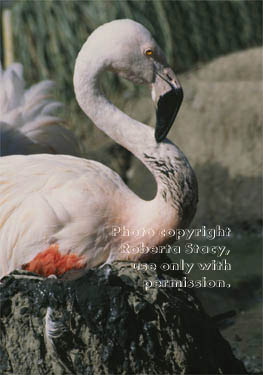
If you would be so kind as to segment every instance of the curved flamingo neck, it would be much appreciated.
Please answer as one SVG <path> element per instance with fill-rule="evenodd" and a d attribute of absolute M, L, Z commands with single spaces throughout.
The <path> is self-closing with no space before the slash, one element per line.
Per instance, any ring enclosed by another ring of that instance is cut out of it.
<path fill-rule="evenodd" d="M 75 67 L 74 78 L 74 85 L 76 97 L 79 104 L 82 109 L 86 114 L 95 124 L 100 129 L 115 141 L 127 149 L 140 160 L 154 176 L 156 180 L 158 189 L 156 197 L 151 201 L 144 201 L 138 198 L 136 203 L 132 205 L 130 212 L 134 219 L 138 221 L 138 225 L 142 225 L 150 227 L 155 226 L 167 225 L 177 226 L 178 222 L 178 212 L 179 208 L 176 199 L 177 193 L 176 172 L 170 176 L 166 164 L 166 160 L 170 160 L 170 164 L 169 168 L 174 168 L 171 164 L 177 163 L 180 158 L 185 159 L 180 150 L 172 143 L 168 141 L 157 143 L 154 137 L 154 129 L 131 118 L 111 103 L 101 92 L 99 88 L 99 77 L 107 68 L 106 62 L 101 59 L 98 61 L 89 54 L 85 43 L 77 58 Z M 162 159 L 162 165 L 157 164 Z M 166 167 L 162 174 L 162 167 Z M 180 164 L 177 169 L 180 170 Z"/>
<path fill-rule="evenodd" d="M 77 100 L 81 108 L 97 127 L 114 140 L 132 153 L 144 163 L 143 156 L 143 150 L 151 148 L 154 153 L 158 146 L 154 138 L 154 130 L 148 126 L 131 118 L 110 102 L 101 92 L 99 88 L 99 79 L 102 74 L 107 68 L 101 61 L 98 65 L 91 56 L 84 64 L 83 50 L 81 50 L 76 62 L 74 77 L 74 87 Z"/>

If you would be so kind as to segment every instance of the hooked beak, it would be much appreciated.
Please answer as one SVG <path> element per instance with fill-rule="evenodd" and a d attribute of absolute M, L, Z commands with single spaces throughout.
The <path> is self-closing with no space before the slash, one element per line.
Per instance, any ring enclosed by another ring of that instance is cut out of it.
<path fill-rule="evenodd" d="M 155 138 L 158 143 L 165 139 L 176 117 L 182 102 L 183 98 L 183 91 L 181 86 L 179 82 L 171 68 L 162 66 L 158 64 L 160 66 L 156 66 L 156 79 L 152 87 L 152 98 L 155 103 L 156 107 L 156 119 Z"/>

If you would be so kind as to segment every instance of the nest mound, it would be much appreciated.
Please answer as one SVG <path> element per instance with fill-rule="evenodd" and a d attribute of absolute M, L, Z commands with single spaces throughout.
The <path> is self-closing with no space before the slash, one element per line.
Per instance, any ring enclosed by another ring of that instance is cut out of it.
<path fill-rule="evenodd" d="M 180 280 L 185 276 L 181 273 L 154 270 L 140 271 L 133 268 L 132 264 L 119 262 L 99 269 L 93 269 L 77 280 L 44 279 L 23 271 L 16 271 L 3 279 L 0 290 L 1 313 L 0 370 L 2 374 L 122 374 L 246 374 L 243 364 L 233 356 L 229 345 L 220 334 L 213 320 L 204 311 L 199 301 L 191 288 L 144 288 L 145 280 Z"/>

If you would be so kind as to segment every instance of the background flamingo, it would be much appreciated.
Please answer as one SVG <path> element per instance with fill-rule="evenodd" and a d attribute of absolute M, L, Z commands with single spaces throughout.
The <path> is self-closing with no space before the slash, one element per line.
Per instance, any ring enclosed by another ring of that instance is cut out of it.
<path fill-rule="evenodd" d="M 53 153 L 76 155 L 80 154 L 79 144 L 72 133 L 62 125 L 63 121 L 56 115 L 57 111 L 62 105 L 54 99 L 52 92 L 55 83 L 46 80 L 34 85 L 26 91 L 23 76 L 23 69 L 22 65 L 14 62 L 14 53 L 12 32 L 11 9 L 12 1 L 2 3 L 6 7 L 3 9 L 2 18 L 4 63 L 6 70 L 5 72 L 0 65 L 0 156 L 16 154 Z"/>
<path fill-rule="evenodd" d="M 21 64 L 13 63 L 5 70 L 0 69 L 0 84 L 1 88 L 0 97 L 0 156 L 19 154 L 52 153 L 59 154 L 80 155 L 79 145 L 72 132 L 62 125 L 63 121 L 56 114 L 57 110 L 61 108 L 62 104 L 54 100 L 52 93 L 54 86 L 54 82 L 46 80 L 32 86 L 26 90 L 23 75 L 23 68 Z"/>

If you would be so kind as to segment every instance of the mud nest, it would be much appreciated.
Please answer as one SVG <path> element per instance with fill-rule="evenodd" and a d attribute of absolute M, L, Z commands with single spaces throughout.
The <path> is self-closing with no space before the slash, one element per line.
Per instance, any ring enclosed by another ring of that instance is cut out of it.
<path fill-rule="evenodd" d="M 180 279 L 185 275 L 175 272 L 171 273 L 158 270 L 148 270 L 144 272 L 134 269 L 131 263 L 115 263 L 99 269 L 93 269 L 77 280 L 53 279 L 44 279 L 23 271 L 16 271 L 3 279 L 0 288 L 1 317 L 0 366 L 0 374 L 55 374 L 86 374 L 161 374 L 246 374 L 243 364 L 234 357 L 227 341 L 223 339 L 214 322 L 204 311 L 199 301 L 191 288 L 150 288 L 146 290 L 144 286 L 144 280 L 159 280 Z"/>

